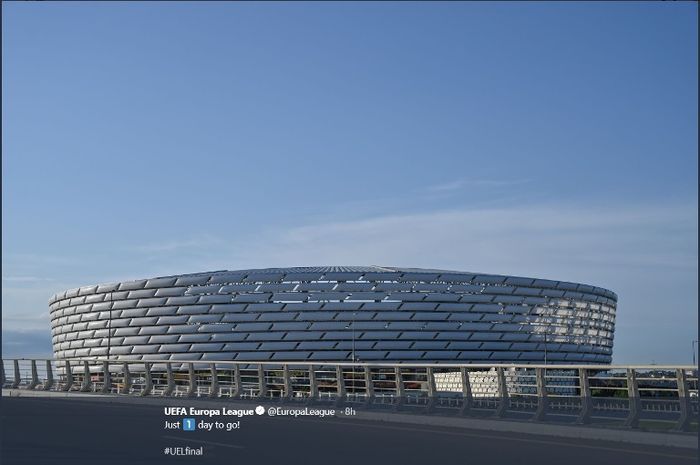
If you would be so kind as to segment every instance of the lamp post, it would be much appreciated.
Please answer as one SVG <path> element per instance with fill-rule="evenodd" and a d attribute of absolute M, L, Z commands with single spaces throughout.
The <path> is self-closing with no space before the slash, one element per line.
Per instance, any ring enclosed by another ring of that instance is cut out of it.
<path fill-rule="evenodd" d="M 109 363 L 111 352 L 111 332 L 112 334 L 111 327 L 112 316 L 113 296 L 113 292 L 110 292 L 109 299 L 110 304 L 109 308 L 108 327 L 108 347 L 107 356 L 108 366 L 109 368 Z"/>
<path fill-rule="evenodd" d="M 353 312 L 352 317 L 351 324 L 348 325 L 344 328 L 353 330 L 352 331 L 352 335 L 351 339 L 352 343 L 351 350 L 351 355 L 353 364 L 354 364 L 356 360 L 355 353 L 355 324 L 354 326 L 355 320 L 356 312 Z"/>
<path fill-rule="evenodd" d="M 356 312 L 353 312 L 352 321 L 352 357 L 353 365 L 356 361 L 355 352 L 355 320 Z"/>
<path fill-rule="evenodd" d="M 544 327 L 544 364 L 547 365 L 548 363 L 548 339 L 549 323 L 547 319 L 545 319 L 543 329 Z"/>
<path fill-rule="evenodd" d="M 554 317 L 552 310 L 556 311 L 556 309 L 552 309 L 548 308 L 546 313 L 546 317 L 544 321 L 544 364 L 547 365 L 548 363 L 548 336 L 550 325 L 549 317 Z M 551 302 L 550 305 L 551 308 Z"/>
<path fill-rule="evenodd" d="M 353 394 L 355 391 L 355 385 L 356 381 L 355 366 L 356 359 L 355 352 L 355 320 L 356 312 L 353 312 L 352 314 L 351 325 L 346 326 L 346 330 L 351 328 L 352 332 L 352 344 L 351 348 L 352 364 L 352 380 Z"/>

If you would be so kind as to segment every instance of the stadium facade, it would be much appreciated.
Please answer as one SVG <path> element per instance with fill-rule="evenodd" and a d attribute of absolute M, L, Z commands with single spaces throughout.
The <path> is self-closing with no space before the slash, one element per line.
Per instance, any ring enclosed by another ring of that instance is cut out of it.
<path fill-rule="evenodd" d="M 617 295 L 609 290 L 584 284 L 521 277 L 438 270 L 384 267 L 328 266 L 205 272 L 82 287 L 55 294 L 49 301 L 53 349 L 57 359 L 76 359 L 244 361 L 303 361 L 409 363 L 595 363 L 611 363 Z"/>

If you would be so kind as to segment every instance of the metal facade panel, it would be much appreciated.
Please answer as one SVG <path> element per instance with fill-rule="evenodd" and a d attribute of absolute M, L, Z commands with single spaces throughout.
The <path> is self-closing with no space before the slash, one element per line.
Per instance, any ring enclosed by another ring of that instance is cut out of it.
<path fill-rule="evenodd" d="M 547 350 L 549 359 L 570 362 L 610 362 L 617 295 L 609 290 L 589 285 L 519 277 L 428 270 L 372 267 L 304 267 L 259 270 L 223 271 L 87 286 L 55 294 L 49 301 L 53 348 L 57 356 L 95 357 L 106 355 L 107 325 L 112 326 L 110 357 L 138 360 L 150 355 L 173 360 L 348 360 L 353 338 L 359 360 L 542 361 L 544 334 L 534 326 L 535 320 L 548 321 L 552 328 Z"/>

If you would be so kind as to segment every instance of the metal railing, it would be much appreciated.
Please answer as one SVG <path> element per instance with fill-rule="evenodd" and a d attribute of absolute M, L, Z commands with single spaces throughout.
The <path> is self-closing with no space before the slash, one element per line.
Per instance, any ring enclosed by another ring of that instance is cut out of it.
<path fill-rule="evenodd" d="M 1 375 L 2 388 L 142 396 L 202 397 L 284 402 L 327 403 L 408 412 L 562 422 L 674 431 L 696 431 L 698 420 L 698 369 L 690 366 L 530 365 L 482 365 L 345 363 L 189 361 L 3 359 Z"/>

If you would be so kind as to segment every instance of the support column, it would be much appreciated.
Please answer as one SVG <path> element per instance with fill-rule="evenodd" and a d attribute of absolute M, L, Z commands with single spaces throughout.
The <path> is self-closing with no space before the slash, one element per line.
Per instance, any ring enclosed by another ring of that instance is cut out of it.
<path fill-rule="evenodd" d="M 219 397 L 219 390 L 218 373 L 216 367 L 216 363 L 211 363 L 210 367 L 211 375 L 210 394 L 208 395 L 212 398 L 216 398 Z"/>
<path fill-rule="evenodd" d="M 436 399 L 436 389 L 434 375 L 432 366 L 431 367 L 426 368 L 427 383 L 428 397 L 428 402 L 426 406 L 426 411 L 431 412 L 435 409 Z"/>
<path fill-rule="evenodd" d="M 265 378 L 265 371 L 262 363 L 258 365 L 258 398 L 263 398 L 267 396 L 267 386 Z"/>
<path fill-rule="evenodd" d="M 112 382 L 111 377 L 110 366 L 108 361 L 102 361 L 103 379 L 103 385 L 101 391 L 104 394 L 111 393 Z"/>
<path fill-rule="evenodd" d="M 369 365 L 364 366 L 365 383 L 365 387 L 366 399 L 365 403 L 368 405 L 372 405 L 374 398 L 374 394 L 373 383 L 371 373 L 371 369 Z"/>
<path fill-rule="evenodd" d="M 584 368 L 579 368 L 579 382 L 580 394 L 581 410 L 577 422 L 579 424 L 590 424 L 593 407 L 588 376 L 588 370 Z"/>
<path fill-rule="evenodd" d="M 188 365 L 188 382 L 189 382 L 187 394 L 188 397 L 193 397 L 197 394 L 196 377 L 194 367 L 194 362 L 190 362 Z"/>
<path fill-rule="evenodd" d="M 36 388 L 40 383 L 39 381 L 36 363 L 36 359 L 32 359 L 31 362 L 31 376 L 32 382 L 28 385 L 27 389 L 32 390 Z"/>
<path fill-rule="evenodd" d="M 131 375 L 129 369 L 128 363 L 124 362 L 123 366 L 124 388 L 124 392 L 125 394 L 129 394 L 131 389 L 132 384 Z"/>
<path fill-rule="evenodd" d="M 400 366 L 395 367 L 396 398 L 395 409 L 399 410 L 404 403 L 405 393 L 402 375 L 401 368 Z"/>
<path fill-rule="evenodd" d="M 292 387 L 289 369 L 288 365 L 285 364 L 283 367 L 283 373 L 284 393 L 281 400 L 289 400 L 293 398 Z"/>
<path fill-rule="evenodd" d="M 240 368 L 238 364 L 234 365 L 234 381 L 235 387 L 231 397 L 234 398 L 239 398 L 242 392 L 241 385 L 241 379 Z"/>
<path fill-rule="evenodd" d="M 73 380 L 70 363 L 67 359 L 65 362 L 65 384 L 63 388 L 62 387 L 62 391 L 68 391 L 72 388 Z"/>
<path fill-rule="evenodd" d="M 46 360 L 46 381 L 43 386 L 43 390 L 49 390 L 53 387 L 54 381 L 52 368 L 50 360 Z"/>
<path fill-rule="evenodd" d="M 536 411 L 532 419 L 534 421 L 541 421 L 545 418 L 547 410 L 548 404 L 548 400 L 546 386 L 545 369 L 541 368 L 536 368 L 536 378 L 537 396 L 538 402 Z"/>
<path fill-rule="evenodd" d="M 678 422 L 674 429 L 677 431 L 690 431 L 691 409 L 690 398 L 685 370 L 681 369 L 677 369 L 676 374 L 680 414 Z"/>
<path fill-rule="evenodd" d="M 21 377 L 19 365 L 19 362 L 16 358 L 13 362 L 14 376 L 14 381 L 12 385 L 11 386 L 12 389 L 15 389 L 19 387 L 21 383 Z"/>
<path fill-rule="evenodd" d="M 469 376 L 466 368 L 462 367 L 460 370 L 462 386 L 463 403 L 461 411 L 461 415 L 467 415 L 470 413 L 473 403 L 473 398 Z"/>
<path fill-rule="evenodd" d="M 625 422 L 625 426 L 628 428 L 638 428 L 639 424 L 640 409 L 641 405 L 639 397 L 638 386 L 635 369 L 629 368 L 627 370 L 627 387 L 629 410 L 629 414 Z"/>
<path fill-rule="evenodd" d="M 318 394 L 318 386 L 316 380 L 315 365 L 309 365 L 308 370 L 310 387 L 310 391 L 309 402 L 313 403 L 317 400 Z"/>
<path fill-rule="evenodd" d="M 90 377 L 90 371 L 88 361 L 84 360 L 83 363 L 83 379 L 81 385 L 80 392 L 90 392 L 92 384 Z"/>
<path fill-rule="evenodd" d="M 336 401 L 336 405 L 341 405 L 345 403 L 346 397 L 346 390 L 343 371 L 342 366 L 338 365 L 336 368 L 337 397 Z"/>
<path fill-rule="evenodd" d="M 167 361 L 166 366 L 166 372 L 167 386 L 163 394 L 165 396 L 172 396 L 174 392 L 176 387 L 172 367 L 172 363 Z"/>
<path fill-rule="evenodd" d="M 150 395 L 153 387 L 152 375 L 151 370 L 152 365 L 149 361 L 144 363 L 145 377 L 145 384 L 143 389 L 140 395 L 142 396 L 146 396 Z"/>
<path fill-rule="evenodd" d="M 503 367 L 497 367 L 497 377 L 499 400 L 500 398 L 499 405 L 495 413 L 495 416 L 500 417 L 505 417 L 509 406 L 509 401 L 508 390 L 506 382 L 505 373 Z"/>

